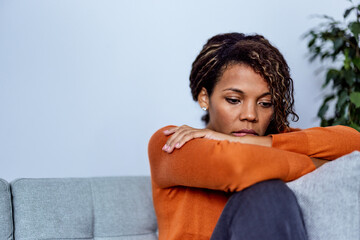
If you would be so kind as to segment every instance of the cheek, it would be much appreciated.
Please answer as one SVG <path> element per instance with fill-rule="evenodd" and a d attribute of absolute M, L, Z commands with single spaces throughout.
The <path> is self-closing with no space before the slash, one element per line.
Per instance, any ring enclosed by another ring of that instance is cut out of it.
<path fill-rule="evenodd" d="M 234 112 L 230 107 L 225 104 L 215 104 L 217 105 L 213 105 L 210 112 L 210 120 L 218 129 L 222 128 L 221 129 L 228 127 L 233 122 L 234 118 Z"/>
<path fill-rule="evenodd" d="M 262 126 L 265 130 L 264 130 L 265 132 L 272 119 L 274 111 L 272 110 L 274 109 L 267 109 L 267 111 L 262 112 L 260 121 Z"/>

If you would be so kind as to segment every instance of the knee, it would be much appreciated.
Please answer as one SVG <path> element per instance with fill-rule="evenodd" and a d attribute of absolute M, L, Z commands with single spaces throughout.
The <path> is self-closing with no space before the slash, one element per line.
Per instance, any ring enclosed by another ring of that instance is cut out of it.
<path fill-rule="evenodd" d="M 242 191 L 233 194 L 229 200 L 229 203 L 234 205 L 241 206 L 248 208 L 252 208 L 261 209 L 268 212 L 270 208 L 273 213 L 277 213 L 276 216 L 282 216 L 287 214 L 291 214 L 299 211 L 299 207 L 295 196 L 293 193 L 283 181 L 279 180 L 270 180 L 266 181 L 260 182 Z"/>
<path fill-rule="evenodd" d="M 306 239 L 306 233 L 301 212 L 296 200 L 295 196 L 285 183 L 279 180 L 270 180 L 258 183 L 242 191 L 233 194 L 228 201 L 224 209 L 214 232 L 214 239 L 297 239 Z M 226 237 L 215 237 L 224 235 L 221 234 L 228 234 L 225 236 L 235 236 L 234 238 Z"/>
<path fill-rule="evenodd" d="M 274 200 L 282 198 L 293 199 L 295 198 L 295 196 L 291 190 L 289 188 L 283 181 L 275 179 L 276 180 L 269 180 L 257 183 L 241 191 L 234 194 L 233 194 L 231 198 L 247 198 L 258 199 L 259 201 L 264 200 Z"/>

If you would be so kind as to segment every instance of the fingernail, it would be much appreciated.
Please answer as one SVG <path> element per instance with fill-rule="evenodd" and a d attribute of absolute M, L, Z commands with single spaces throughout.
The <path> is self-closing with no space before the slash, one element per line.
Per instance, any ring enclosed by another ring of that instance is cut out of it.
<path fill-rule="evenodd" d="M 164 130 L 163 133 L 167 134 L 169 131 L 170 130 Z"/>
<path fill-rule="evenodd" d="M 169 146 L 166 144 L 165 144 L 162 149 L 162 150 L 166 151 L 167 150 Z"/>
<path fill-rule="evenodd" d="M 179 148 L 180 147 L 180 143 L 177 143 L 175 146 L 175 148 Z"/>

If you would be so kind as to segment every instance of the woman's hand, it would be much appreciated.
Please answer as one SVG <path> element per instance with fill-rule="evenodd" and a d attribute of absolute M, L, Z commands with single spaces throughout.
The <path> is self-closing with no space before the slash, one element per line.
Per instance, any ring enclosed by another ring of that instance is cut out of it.
<path fill-rule="evenodd" d="M 162 150 L 166 152 L 171 153 L 175 148 L 178 149 L 182 147 L 185 143 L 193 139 L 198 138 L 204 138 L 216 140 L 227 140 L 231 142 L 238 142 L 246 144 L 251 144 L 264 146 L 271 147 L 272 145 L 272 138 L 269 136 L 253 136 L 249 135 L 241 137 L 237 137 L 230 135 L 222 133 L 217 132 L 209 129 L 198 129 L 190 127 L 185 125 L 178 127 L 174 127 L 164 131 L 164 135 L 172 135 L 163 147 Z"/>
<path fill-rule="evenodd" d="M 179 149 L 180 148 L 187 142 L 193 139 L 198 138 L 204 138 L 216 140 L 227 140 L 231 141 L 234 137 L 229 135 L 213 131 L 214 130 L 206 129 L 198 129 L 190 127 L 186 125 L 181 125 L 183 126 L 175 127 L 171 128 L 164 131 L 165 136 L 166 135 L 172 135 L 168 140 L 162 149 L 163 150 L 169 153 L 171 153 L 175 148 Z"/>

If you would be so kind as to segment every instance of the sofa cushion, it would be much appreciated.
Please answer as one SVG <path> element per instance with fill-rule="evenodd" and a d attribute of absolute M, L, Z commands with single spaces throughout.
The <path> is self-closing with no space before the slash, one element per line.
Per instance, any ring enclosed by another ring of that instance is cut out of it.
<path fill-rule="evenodd" d="M 316 170 L 288 184 L 296 196 L 302 211 L 309 239 L 314 240 L 345 240 L 360 239 L 360 152 L 355 151 L 334 161 L 327 163 Z"/>
<path fill-rule="evenodd" d="M 150 181 L 150 177 L 106 177 L 102 178 L 74 178 L 52 179 L 18 179 L 11 183 L 13 196 L 15 231 L 15 239 L 101 239 L 124 240 L 157 239 L 156 234 L 157 227 L 155 214 L 152 205 L 152 199 Z"/>
<path fill-rule="evenodd" d="M 8 183 L 4 180 L 0 178 L 0 239 L 8 240 L 12 240 L 13 238 L 13 230 L 12 211 L 11 200 L 10 187 Z"/>

